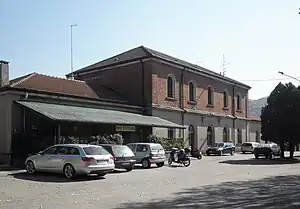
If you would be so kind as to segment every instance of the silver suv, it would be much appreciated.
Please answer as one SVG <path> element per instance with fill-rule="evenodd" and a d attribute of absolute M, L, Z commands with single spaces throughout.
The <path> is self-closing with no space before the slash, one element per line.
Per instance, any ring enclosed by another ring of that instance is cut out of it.
<path fill-rule="evenodd" d="M 151 164 L 155 164 L 159 167 L 162 167 L 164 164 L 166 159 L 165 154 L 165 152 L 161 144 L 153 143 L 131 143 L 126 145 L 132 150 L 135 155 L 136 164 L 142 164 L 142 167 L 145 168 L 150 168 L 151 166 Z"/>

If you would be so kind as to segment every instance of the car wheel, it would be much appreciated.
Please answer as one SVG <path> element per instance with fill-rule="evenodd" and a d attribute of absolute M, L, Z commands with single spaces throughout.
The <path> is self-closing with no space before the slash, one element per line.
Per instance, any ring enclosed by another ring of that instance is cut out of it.
<path fill-rule="evenodd" d="M 245 151 L 242 151 L 243 154 L 245 154 Z"/>
<path fill-rule="evenodd" d="M 259 155 L 255 155 L 255 158 L 258 159 L 259 157 Z"/>
<path fill-rule="evenodd" d="M 235 151 L 233 150 L 229 153 L 232 155 L 236 154 L 235 153 Z"/>
<path fill-rule="evenodd" d="M 150 163 L 149 159 L 143 159 L 142 162 L 142 167 L 145 168 L 150 168 L 151 167 L 151 163 Z"/>
<path fill-rule="evenodd" d="M 129 167 L 131 168 L 126 168 L 126 171 L 129 172 L 133 170 L 133 167 Z"/>
<path fill-rule="evenodd" d="M 164 162 L 160 163 L 155 164 L 158 166 L 156 167 L 163 167 L 164 166 Z"/>
<path fill-rule="evenodd" d="M 70 179 L 74 178 L 76 173 L 75 174 L 75 170 L 74 167 L 70 164 L 66 164 L 63 169 L 64 176 L 68 179 Z"/>
<path fill-rule="evenodd" d="M 209 155 L 210 157 L 210 153 L 206 153 L 208 157 Z"/>
<path fill-rule="evenodd" d="M 274 154 L 272 153 L 270 153 L 269 157 L 270 159 L 274 159 Z"/>
<path fill-rule="evenodd" d="M 29 160 L 26 164 L 26 169 L 27 173 L 32 174 L 34 174 L 36 171 L 34 163 L 30 160 L 30 162 Z"/>

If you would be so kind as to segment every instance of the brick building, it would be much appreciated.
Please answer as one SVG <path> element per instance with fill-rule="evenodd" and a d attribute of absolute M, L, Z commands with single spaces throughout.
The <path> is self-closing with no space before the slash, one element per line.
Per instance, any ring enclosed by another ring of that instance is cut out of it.
<path fill-rule="evenodd" d="M 153 128 L 152 133 L 156 135 L 172 138 L 177 137 L 182 137 L 189 140 L 191 147 L 204 149 L 208 146 L 217 142 L 228 141 L 232 140 L 236 145 L 246 141 L 260 141 L 260 121 L 249 116 L 248 113 L 248 92 L 251 87 L 247 85 L 224 76 L 199 66 L 142 46 L 141 46 L 75 71 L 72 75 L 68 73 L 67 77 L 74 76 L 76 79 L 84 81 L 96 91 L 102 87 L 114 89 L 120 95 L 133 105 L 141 106 L 145 115 L 157 116 L 181 125 L 185 126 L 186 130 L 169 128 Z"/>
<path fill-rule="evenodd" d="M 143 110 L 140 106 L 130 104 L 117 90 L 103 86 L 97 85 L 97 92 L 91 88 L 86 82 L 32 73 L 9 81 L 9 63 L 4 61 L 0 61 L 0 164 L 19 161 L 23 165 L 25 157 L 30 153 L 39 151 L 51 145 L 63 142 L 63 137 L 71 136 L 82 137 L 86 137 L 116 133 L 120 133 L 124 136 L 125 142 L 137 141 L 141 138 L 148 136 L 151 132 L 153 127 L 162 127 L 183 128 L 182 126 L 160 118 L 143 115 Z"/>

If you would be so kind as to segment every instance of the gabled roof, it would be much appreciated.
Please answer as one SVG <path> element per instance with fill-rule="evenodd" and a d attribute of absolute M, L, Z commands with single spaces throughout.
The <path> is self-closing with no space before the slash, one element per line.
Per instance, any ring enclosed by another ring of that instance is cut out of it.
<path fill-rule="evenodd" d="M 179 65 L 204 74 L 218 78 L 225 81 L 240 85 L 248 89 L 252 88 L 251 87 L 245 84 L 235 80 L 219 74 L 215 72 L 202 67 L 180 59 L 171 56 L 146 47 L 144 46 L 139 46 L 139 47 L 132 49 L 104 60 L 83 68 L 73 72 L 74 75 L 93 70 L 112 66 L 125 63 L 139 60 L 147 58 L 155 58 L 171 63 Z M 71 74 L 68 74 L 67 77 L 71 77 Z"/>
<path fill-rule="evenodd" d="M 96 99 L 99 98 L 95 92 L 83 81 L 74 80 L 44 75 L 36 73 L 32 73 L 27 75 L 19 77 L 10 81 L 9 86 L 9 87 L 19 89 L 24 89 L 42 91 L 53 93 L 65 94 L 66 95 L 83 97 L 92 98 Z"/>

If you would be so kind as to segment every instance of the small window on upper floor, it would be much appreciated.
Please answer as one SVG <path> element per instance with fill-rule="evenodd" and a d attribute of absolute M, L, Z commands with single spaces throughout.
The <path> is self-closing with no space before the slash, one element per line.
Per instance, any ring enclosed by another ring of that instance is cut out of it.
<path fill-rule="evenodd" d="M 228 108 L 228 94 L 225 90 L 223 93 L 223 106 L 224 108 Z"/>
<path fill-rule="evenodd" d="M 241 99 L 240 95 L 237 95 L 236 100 L 237 98 L 237 110 L 241 110 Z"/>
<path fill-rule="evenodd" d="M 167 97 L 170 98 L 175 98 L 175 80 L 174 76 L 170 75 L 167 77 Z"/>
<path fill-rule="evenodd" d="M 212 87 L 208 87 L 208 104 L 209 106 L 213 106 L 214 104 L 213 105 L 214 101 L 214 97 L 213 99 L 214 94 L 213 96 L 213 91 Z"/>
<path fill-rule="evenodd" d="M 189 101 L 192 102 L 196 102 L 196 86 L 194 82 L 192 81 L 190 81 L 189 84 L 189 89 L 188 87 L 189 93 Z"/>

